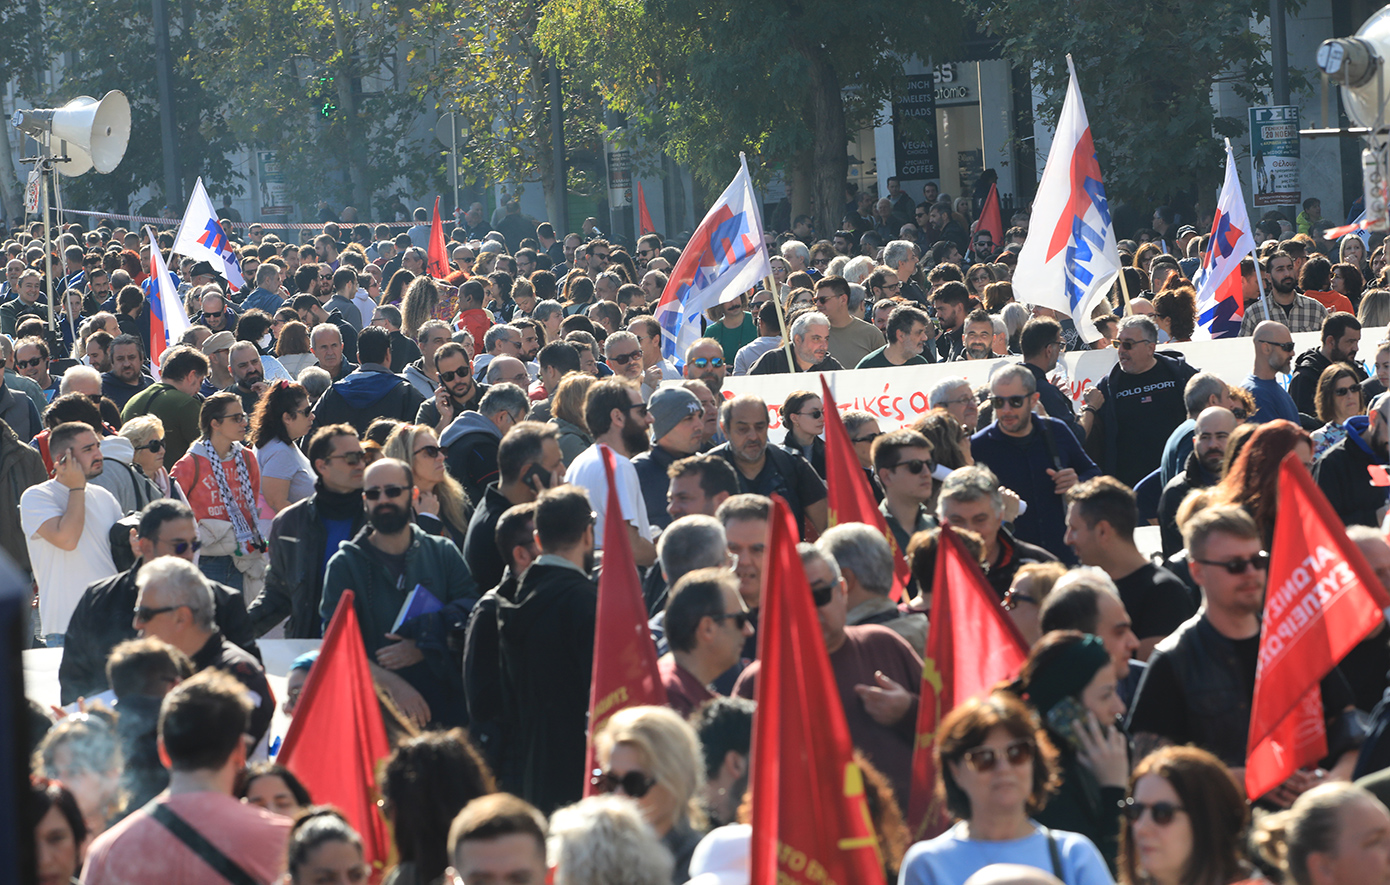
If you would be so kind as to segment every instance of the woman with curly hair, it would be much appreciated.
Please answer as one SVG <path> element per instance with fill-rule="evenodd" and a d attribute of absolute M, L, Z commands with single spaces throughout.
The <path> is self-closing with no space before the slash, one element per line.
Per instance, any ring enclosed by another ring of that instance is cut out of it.
<path fill-rule="evenodd" d="M 403 327 L 402 331 L 408 338 L 417 339 L 420 327 L 427 321 L 438 318 L 441 296 L 440 289 L 434 280 L 427 276 L 421 276 L 411 281 L 405 293 L 401 306 Z M 452 315 L 442 320 L 448 324 L 453 319 Z"/>
<path fill-rule="evenodd" d="M 1155 323 L 1168 337 L 1170 342 L 1185 342 L 1190 341 L 1195 330 L 1196 320 L 1196 292 L 1191 286 L 1184 285 L 1171 289 L 1167 288 L 1153 297 L 1152 302 L 1154 310 L 1152 318 Z"/>
<path fill-rule="evenodd" d="M 1346 297 L 1351 303 L 1359 308 L 1362 294 L 1365 284 L 1364 276 L 1360 268 L 1350 263 L 1339 263 L 1332 266 L 1331 287 L 1333 291 Z"/>

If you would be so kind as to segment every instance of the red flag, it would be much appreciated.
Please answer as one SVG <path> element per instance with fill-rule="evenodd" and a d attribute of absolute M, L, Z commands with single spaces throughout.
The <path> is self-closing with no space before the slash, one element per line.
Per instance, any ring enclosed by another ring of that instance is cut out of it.
<path fill-rule="evenodd" d="M 429 244 L 427 254 L 427 274 L 436 279 L 444 279 L 450 272 L 446 245 L 442 229 L 442 223 L 439 211 L 439 203 L 440 199 L 437 195 L 434 203 Z"/>
<path fill-rule="evenodd" d="M 820 376 L 825 417 L 826 473 L 828 508 L 828 525 L 833 526 L 843 522 L 858 522 L 877 528 L 886 538 L 893 553 L 894 563 L 894 583 L 889 597 L 894 601 L 900 600 L 911 578 L 905 557 L 879 508 L 824 376 Z"/>
<path fill-rule="evenodd" d="M 363 839 L 365 857 L 378 878 L 390 860 L 391 842 L 376 802 L 379 797 L 375 776 L 377 764 L 391 753 L 370 672 L 351 590 L 344 591 L 327 629 L 318 659 L 311 669 L 277 760 L 301 780 L 316 802 L 336 806 Z"/>
<path fill-rule="evenodd" d="M 1387 598 L 1373 571 L 1301 461 L 1291 452 L 1280 465 L 1279 500 L 1270 561 L 1244 776 L 1247 795 L 1256 799 L 1278 786 L 1298 769 L 1314 763 L 1328 752 L 1319 681 L 1380 623 Z"/>
<path fill-rule="evenodd" d="M 752 832 L 750 885 L 835 882 L 868 885 L 884 882 L 883 866 L 866 799 L 862 772 L 852 760 L 852 743 L 807 580 L 796 548 L 799 535 L 785 500 L 774 494 L 764 578 L 757 698 L 752 745 Z"/>
<path fill-rule="evenodd" d="M 992 184 L 981 209 L 980 215 L 975 227 L 975 232 L 987 231 L 991 233 L 996 249 L 1002 249 L 1004 236 L 999 198 L 996 185 Z"/>
<path fill-rule="evenodd" d="M 637 184 L 637 197 L 639 217 L 639 236 L 656 232 L 647 206 L 642 183 L 639 181 Z"/>
<path fill-rule="evenodd" d="M 603 565 L 599 581 L 589 715 L 589 731 L 584 778 L 584 796 L 594 795 L 596 791 L 590 776 L 596 765 L 592 738 L 613 714 L 628 707 L 649 705 L 664 706 L 668 701 L 658 669 L 656 651 L 647 625 L 646 608 L 614 477 L 615 455 L 608 446 L 599 443 L 607 480 Z"/>
<path fill-rule="evenodd" d="M 989 586 L 977 561 L 971 556 L 950 527 L 943 527 L 939 536 L 933 583 L 932 608 L 924 658 L 909 804 L 908 824 L 915 839 L 937 834 L 944 828 L 943 809 L 934 807 L 933 794 L 937 774 L 932 754 L 937 726 L 945 715 L 966 699 L 989 692 L 998 682 L 1016 677 L 1028 657 L 1028 643 L 999 604 L 997 596 Z"/>

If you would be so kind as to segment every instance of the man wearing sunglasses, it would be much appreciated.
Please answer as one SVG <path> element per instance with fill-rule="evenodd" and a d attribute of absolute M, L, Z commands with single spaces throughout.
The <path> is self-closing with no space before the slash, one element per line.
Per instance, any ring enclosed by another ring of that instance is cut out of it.
<path fill-rule="evenodd" d="M 1122 320 L 1115 340 L 1118 348 L 1117 363 L 1095 387 L 1088 388 L 1083 395 L 1084 404 L 1079 422 L 1090 446 L 1099 450 L 1102 470 L 1132 487 L 1162 464 L 1163 450 L 1170 435 L 1188 416 L 1183 394 L 1187 383 L 1198 370 L 1178 356 L 1156 353 L 1159 329 L 1148 316 L 1128 316 Z"/>
<path fill-rule="evenodd" d="M 1278 376 L 1289 372 L 1293 359 L 1294 344 L 1287 326 L 1274 321 L 1266 321 L 1256 326 L 1253 337 L 1254 361 L 1252 372 L 1240 384 L 1254 396 L 1257 407 L 1253 420 L 1258 424 L 1278 419 L 1284 419 L 1299 425 L 1299 411 L 1291 396 L 1278 381 Z"/>
<path fill-rule="evenodd" d="M 1254 521 L 1240 505 L 1220 505 L 1200 510 L 1183 526 L 1191 574 L 1202 593 L 1202 609 L 1155 648 L 1126 723 L 1135 743 L 1135 755 L 1141 757 L 1160 746 L 1193 744 L 1218 756 L 1240 783 L 1243 778 L 1247 746 L 1269 560 Z M 1348 780 L 1359 753 L 1345 713 L 1354 701 L 1342 672 L 1335 669 L 1321 681 L 1322 707 L 1327 733 L 1329 779 Z M 1301 792 L 1320 781 L 1307 772 L 1298 772 L 1267 797 L 1284 808 Z"/>
<path fill-rule="evenodd" d="M 1325 452 L 1314 467 L 1314 477 L 1336 512 L 1347 525 L 1362 525 L 1378 527 L 1387 502 L 1386 489 L 1372 484 L 1367 478 L 1372 465 L 1383 465 L 1390 461 L 1390 394 L 1381 394 L 1373 400 L 1365 416 L 1354 416 L 1347 421 L 1348 434 Z M 1345 378 L 1337 383 L 1348 383 Z"/>
<path fill-rule="evenodd" d="M 876 327 L 853 315 L 850 306 L 850 285 L 843 277 L 828 277 L 817 281 L 813 301 L 816 310 L 821 312 L 829 322 L 829 355 L 842 366 L 855 366 L 869 354 L 882 347 L 884 343 L 883 336 Z"/>
<path fill-rule="evenodd" d="M 727 366 L 722 345 L 714 338 L 700 338 L 687 349 L 685 358 L 684 373 L 685 378 L 702 381 L 715 396 L 721 398 L 722 384 L 727 372 Z"/>
<path fill-rule="evenodd" d="M 989 467 L 1003 486 L 1016 492 L 1027 504 L 1027 511 L 1017 517 L 1012 529 L 1016 538 L 1041 547 L 1071 565 L 1076 559 L 1064 541 L 1064 513 L 1062 495 L 1076 483 L 1099 475 L 1100 471 L 1062 421 L 1032 413 L 1038 402 L 1035 377 L 1027 366 L 1009 365 L 997 370 L 991 381 L 991 404 L 996 421 L 972 435 L 971 447 L 976 463 Z"/>
<path fill-rule="evenodd" d="M 885 493 L 879 507 L 901 551 L 906 551 L 911 535 L 936 527 L 936 520 L 927 507 L 934 490 L 932 444 L 926 437 L 916 431 L 903 429 L 882 434 L 871 445 L 871 458 L 878 483 Z"/>
<path fill-rule="evenodd" d="M 916 714 L 922 662 L 908 642 L 892 630 L 877 624 L 847 626 L 848 594 L 838 562 L 815 545 L 802 543 L 798 548 L 841 699 L 853 744 L 874 760 L 874 764 L 892 784 L 900 803 L 908 797 L 913 743 L 912 729 Z M 732 694 L 752 700 L 761 662 L 755 660 L 742 672 Z"/>
<path fill-rule="evenodd" d="M 457 416 L 471 410 L 477 410 L 489 387 L 475 383 L 466 352 L 462 346 L 452 341 L 439 346 L 435 353 L 434 360 L 439 382 L 431 398 L 421 404 L 415 417 L 415 423 L 433 428 L 440 437 Z"/>
<path fill-rule="evenodd" d="M 285 637 L 292 639 L 321 639 L 324 624 L 318 611 L 326 562 L 341 543 L 355 537 L 365 522 L 361 492 L 366 459 L 355 430 L 348 424 L 325 426 L 312 434 L 306 453 L 316 475 L 314 494 L 287 507 L 274 517 L 268 537 L 269 559 L 264 588 L 248 609 L 255 634 L 262 635 L 286 618 Z"/>
<path fill-rule="evenodd" d="M 226 300 L 221 294 L 211 293 L 204 295 L 200 303 L 200 313 L 193 319 L 193 323 L 203 325 L 215 333 L 221 331 L 231 332 L 235 329 L 237 314 L 227 305 Z"/>
<path fill-rule="evenodd" d="M 738 591 L 738 580 L 726 568 L 705 568 L 691 571 L 677 580 L 664 606 L 664 629 L 671 651 L 659 659 L 658 667 L 667 695 L 667 703 L 684 718 L 702 704 L 718 696 L 708 688 L 718 677 L 739 663 L 745 643 L 755 632 L 753 621 Z"/>
<path fill-rule="evenodd" d="M 667 511 L 668 472 L 675 462 L 696 454 L 700 450 L 704 435 L 704 407 L 694 393 L 680 386 L 661 387 L 650 399 L 648 412 L 652 420 L 652 436 L 655 441 L 651 448 L 631 458 L 640 484 L 649 523 L 660 531 L 671 524 L 673 518 Z"/>
<path fill-rule="evenodd" d="M 112 649 L 121 642 L 140 636 L 130 619 L 138 598 L 137 577 L 144 564 L 163 556 L 175 556 L 191 562 L 200 545 L 193 512 L 186 504 L 168 499 L 153 501 L 140 512 L 137 527 L 131 530 L 131 545 L 138 558 L 129 570 L 87 586 L 69 621 L 65 649 L 59 672 L 62 704 L 69 704 L 81 697 L 90 698 L 110 688 L 105 663 Z M 214 600 L 216 623 L 228 640 L 259 659 L 260 655 L 242 592 L 215 582 L 209 582 Z"/>
<path fill-rule="evenodd" d="M 410 467 L 401 461 L 384 457 L 365 469 L 362 496 L 368 525 L 329 557 L 318 614 L 325 625 L 332 618 L 344 589 L 355 590 L 359 623 L 374 678 L 420 729 L 433 721 L 446 728 L 466 722 L 461 671 L 456 668 L 444 639 L 448 623 L 463 623 L 479 593 L 457 546 L 449 539 L 429 534 L 414 524 L 412 504 L 415 489 Z M 422 586 L 443 605 L 443 610 L 410 618 L 394 631 L 393 627 L 412 589 Z"/>

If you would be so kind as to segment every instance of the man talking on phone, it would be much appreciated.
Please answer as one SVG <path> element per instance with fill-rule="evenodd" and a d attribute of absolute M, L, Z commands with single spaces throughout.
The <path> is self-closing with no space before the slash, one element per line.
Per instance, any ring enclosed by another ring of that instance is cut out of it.
<path fill-rule="evenodd" d="M 501 515 L 512 506 L 534 502 L 541 492 L 558 484 L 565 468 L 558 440 L 559 430 L 552 425 L 524 420 L 510 428 L 500 442 L 497 455 L 499 479 L 487 485 L 481 502 L 475 510 L 466 533 L 463 547 L 464 559 L 479 588 L 491 589 L 501 582 L 506 565 L 496 538 L 496 528 Z"/>

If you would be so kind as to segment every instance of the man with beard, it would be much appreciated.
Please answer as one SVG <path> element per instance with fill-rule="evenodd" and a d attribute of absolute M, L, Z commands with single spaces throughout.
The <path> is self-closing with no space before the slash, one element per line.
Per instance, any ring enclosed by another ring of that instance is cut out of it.
<path fill-rule="evenodd" d="M 1234 770 L 1245 766 L 1251 706 L 1260 646 L 1260 619 L 1270 564 L 1254 522 L 1240 505 L 1222 505 L 1199 510 L 1184 527 L 1192 579 L 1201 590 L 1202 608 L 1156 647 L 1126 721 L 1139 758 L 1161 746 L 1191 744 L 1211 752 Z M 1340 671 L 1334 669 L 1320 684 L 1329 755 L 1333 761 L 1328 779 L 1348 779 L 1358 754 L 1340 716 L 1353 703 L 1351 691 Z M 1286 806 L 1302 788 L 1318 781 L 1298 771 L 1270 796 Z"/>
<path fill-rule="evenodd" d="M 1289 394 L 1278 381 L 1277 376 L 1288 371 L 1293 358 L 1294 346 L 1289 329 L 1281 323 L 1269 319 L 1256 326 L 1253 340 L 1255 354 L 1253 372 L 1241 382 L 1241 386 L 1253 395 L 1257 406 L 1253 421 L 1263 423 L 1277 419 L 1285 419 L 1299 425 L 1298 408 Z"/>
<path fill-rule="evenodd" d="M 1378 526 L 1387 501 L 1386 489 L 1372 484 L 1368 479 L 1370 465 L 1385 465 L 1390 457 L 1390 394 L 1381 394 L 1372 401 L 1366 415 L 1354 416 L 1347 421 L 1348 435 L 1326 451 L 1316 464 L 1314 471 L 1315 480 L 1346 525 Z"/>
<path fill-rule="evenodd" d="M 594 543 L 597 550 L 603 548 L 604 517 L 607 504 L 607 482 L 600 446 L 607 445 L 615 455 L 615 479 L 623 516 L 627 523 L 635 563 L 643 568 L 656 562 L 654 536 L 638 475 L 630 459 L 650 448 L 648 429 L 654 422 L 635 385 L 612 377 L 593 384 L 586 395 L 584 417 L 595 443 L 574 459 L 565 476 L 566 483 L 582 487 L 588 492 L 597 520 Z"/>
<path fill-rule="evenodd" d="M 1287 391 L 1301 414 L 1317 415 L 1315 400 L 1318 383 L 1323 371 L 1334 363 L 1345 363 L 1351 367 L 1359 383 L 1369 377 L 1356 358 L 1361 336 L 1361 324 L 1352 313 L 1336 312 L 1329 315 L 1322 325 L 1319 347 L 1310 348 L 1297 356 Z"/>
<path fill-rule="evenodd" d="M 421 404 L 415 417 L 415 423 L 433 428 L 441 436 L 457 416 L 467 411 L 476 410 L 489 387 L 474 382 L 467 354 L 461 345 L 454 342 L 448 342 L 439 346 L 434 355 L 434 364 L 438 374 L 439 384 L 432 397 Z"/>
<path fill-rule="evenodd" d="M 964 348 L 963 339 L 964 326 L 969 307 L 969 292 L 964 283 L 954 280 L 949 280 L 935 287 L 929 296 L 930 304 L 935 311 L 939 331 L 935 344 L 938 358 L 944 361 L 957 359 Z"/>
<path fill-rule="evenodd" d="M 234 382 L 226 390 L 235 394 L 241 399 L 243 407 L 248 415 L 252 414 L 260 397 L 269 386 L 264 379 L 264 371 L 259 352 L 253 342 L 241 341 L 231 347 L 229 353 L 229 368 Z"/>
<path fill-rule="evenodd" d="M 795 365 L 790 365 L 786 347 L 777 347 L 766 352 L 749 369 L 749 375 L 780 374 L 794 372 L 820 372 L 840 370 L 844 368 L 830 353 L 830 322 L 824 314 L 814 310 L 809 310 L 800 314 L 792 323 L 789 332 L 792 342 Z"/>
<path fill-rule="evenodd" d="M 384 457 L 365 469 L 362 495 L 368 524 L 352 539 L 343 543 L 328 561 L 319 613 L 325 624 L 332 618 L 344 589 L 355 591 L 355 606 L 374 681 L 383 688 L 418 728 L 433 722 L 448 728 L 466 723 L 461 674 L 446 643 L 449 623 L 463 623 L 478 594 L 459 550 L 453 541 L 426 533 L 414 524 L 411 502 L 414 490 L 412 469 L 401 461 Z M 394 632 L 392 628 L 410 591 L 421 586 L 444 605 L 441 611 L 411 617 Z"/>
<path fill-rule="evenodd" d="M 702 381 L 715 396 L 721 398 L 722 383 L 727 374 L 728 364 L 724 356 L 724 351 L 720 342 L 712 338 L 700 338 L 687 349 L 683 370 L 685 378 Z"/>
<path fill-rule="evenodd" d="M 1019 514 L 1013 526 L 1015 538 L 1042 547 L 1069 564 L 1076 560 L 1064 541 L 1065 518 L 1062 495 L 1073 486 L 1101 473 L 1060 420 L 1032 414 L 1038 398 L 1035 378 L 1027 366 L 1013 365 L 997 370 L 991 381 L 991 403 L 995 421 L 972 436 L 970 447 L 976 463 L 991 468 L 1002 486 L 1014 491 L 1029 505 L 1026 513 Z"/>
<path fill-rule="evenodd" d="M 768 409 L 764 400 L 751 394 L 742 394 L 724 402 L 720 410 L 720 424 L 729 441 L 714 448 L 709 454 L 723 458 L 736 469 L 741 493 L 768 496 L 776 492 L 785 499 L 804 538 L 808 523 L 818 534 L 826 529 L 828 512 L 825 484 L 805 459 L 789 453 L 783 447 L 768 444 Z"/>
<path fill-rule="evenodd" d="M 119 410 L 137 394 L 154 383 L 154 379 L 143 371 L 142 349 L 140 340 L 136 336 L 123 334 L 112 341 L 109 350 L 111 369 L 102 374 L 101 395 L 113 401 Z"/>
<path fill-rule="evenodd" d="M 1222 477 L 1222 466 L 1229 437 L 1237 425 L 1234 414 L 1226 407 L 1212 406 L 1203 410 L 1196 420 L 1192 435 L 1192 449 L 1186 457 L 1183 470 L 1167 483 L 1159 499 L 1159 525 L 1161 529 L 1163 555 L 1166 559 L 1182 549 L 1181 533 L 1176 524 L 1176 515 L 1180 505 L 1190 491 L 1214 486 Z"/>
<path fill-rule="evenodd" d="M 535 505 L 534 536 L 541 552 L 526 570 L 513 594 L 499 597 L 497 610 L 503 705 L 501 739 L 514 763 L 502 771 L 502 786 L 547 812 L 580 799 L 583 785 L 573 773 L 583 771 L 598 587 L 589 576 L 594 557 L 595 518 L 590 499 L 581 487 L 564 485 L 542 492 Z"/>
<path fill-rule="evenodd" d="M 993 320 L 990 314 L 981 308 L 970 313 L 965 322 L 962 338 L 963 346 L 958 358 L 964 360 L 978 360 L 995 359 L 991 346 L 994 333 Z"/>
<path fill-rule="evenodd" d="M 1265 273 L 1271 289 L 1268 294 L 1246 307 L 1239 335 L 1244 338 L 1253 335 L 1258 325 L 1267 320 L 1284 324 L 1292 332 L 1319 331 L 1328 314 L 1327 308 L 1315 300 L 1297 293 L 1297 275 L 1293 257 L 1283 252 L 1277 252 L 1268 260 Z"/>

